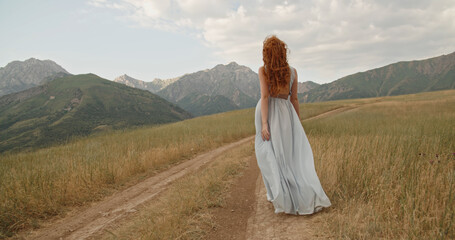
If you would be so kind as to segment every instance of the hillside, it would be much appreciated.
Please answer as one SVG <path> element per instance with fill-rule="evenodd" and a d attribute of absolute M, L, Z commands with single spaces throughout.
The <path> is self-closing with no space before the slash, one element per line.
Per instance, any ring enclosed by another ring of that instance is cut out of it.
<path fill-rule="evenodd" d="M 357 98 L 362 98 L 408 94 L 422 92 L 442 90 L 455 88 L 455 52 L 450 54 L 424 60 L 414 61 L 399 62 L 375 69 L 350 75 L 327 84 L 323 84 L 313 89 L 302 95 L 301 102 L 311 102 Z"/>
<path fill-rule="evenodd" d="M 49 81 L 58 77 L 61 77 L 69 74 L 66 70 L 59 65 L 54 62 L 50 60 L 40 60 L 33 58 L 23 61 L 14 61 L 8 64 L 4 67 L 0 68 L 0 96 L 25 90 L 29 88 L 34 87 Z"/>
<path fill-rule="evenodd" d="M 212 96 L 196 93 L 191 93 L 186 96 L 177 102 L 177 105 L 197 116 L 207 115 L 217 113 L 229 111 L 239 109 L 239 107 L 232 101 L 228 98 L 224 96 L 220 95 Z"/>
<path fill-rule="evenodd" d="M 178 80 L 180 78 L 176 78 L 168 79 L 164 80 L 156 78 L 152 82 L 148 82 L 136 79 L 125 74 L 118 77 L 113 80 L 115 82 L 121 83 L 131 87 L 147 90 L 153 93 L 155 93 L 160 90 L 166 87 L 172 83 Z"/>
<path fill-rule="evenodd" d="M 172 102 L 179 104 L 181 107 L 195 115 L 208 114 L 232 110 L 234 106 L 239 109 L 251 107 L 255 106 L 260 96 L 259 85 L 257 74 L 247 67 L 239 65 L 233 61 L 232 63 L 225 65 L 220 64 L 211 69 L 200 71 L 182 76 L 176 81 L 157 93 L 159 95 L 167 99 Z M 204 97 L 204 101 L 199 97 L 195 97 L 196 95 L 207 96 L 210 98 Z M 213 100 L 217 101 L 212 103 L 206 102 Z"/>
<path fill-rule="evenodd" d="M 300 93 L 305 93 L 311 90 L 320 86 L 320 84 L 311 81 L 308 81 L 304 82 L 298 82 L 298 88 L 297 92 Z"/>
<path fill-rule="evenodd" d="M 137 89 L 103 79 L 93 74 L 83 74 L 56 79 L 44 85 L 29 89 L 25 91 L 0 97 L 0 152 L 23 149 L 27 149 L 45 146 L 70 139 L 74 136 L 85 136 L 97 131 L 108 129 L 117 129 L 134 126 L 159 124 L 178 121 L 191 117 L 186 111 L 147 91 Z"/>

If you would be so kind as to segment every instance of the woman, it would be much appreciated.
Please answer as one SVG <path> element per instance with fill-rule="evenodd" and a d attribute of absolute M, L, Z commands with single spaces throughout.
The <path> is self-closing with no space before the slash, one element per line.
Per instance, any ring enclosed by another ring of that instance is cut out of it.
<path fill-rule="evenodd" d="M 255 141 L 255 149 L 257 160 L 267 192 L 267 200 L 272 202 L 276 213 L 282 212 L 299 215 L 310 214 L 320 211 L 324 207 L 329 207 L 331 204 L 320 183 L 315 170 L 312 150 L 300 121 L 299 106 L 297 95 L 297 71 L 288 65 L 287 58 L 287 45 L 275 36 L 270 36 L 263 42 L 263 56 L 264 66 L 259 68 L 259 75 L 261 94 L 261 98 L 256 106 L 255 119 L 256 134 Z"/>

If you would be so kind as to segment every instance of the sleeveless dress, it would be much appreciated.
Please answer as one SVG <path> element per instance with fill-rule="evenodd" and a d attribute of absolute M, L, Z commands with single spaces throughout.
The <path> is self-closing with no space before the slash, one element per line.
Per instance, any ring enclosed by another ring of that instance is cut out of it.
<path fill-rule="evenodd" d="M 262 126 L 261 115 L 261 99 L 257 104 L 255 112 L 255 126 L 256 130 L 255 143 L 255 151 L 257 160 L 267 192 L 267 200 L 273 203 L 276 213 L 284 212 L 284 213 L 300 215 L 311 214 L 319 211 L 324 207 L 329 207 L 331 203 L 324 191 L 315 170 L 313 155 L 311 147 L 297 114 L 290 100 L 290 92 L 287 99 L 269 97 L 268 116 L 268 120 L 270 135 L 270 141 L 263 141 L 261 135 Z M 291 67 L 291 72 L 290 89 L 295 78 L 295 69 Z"/>

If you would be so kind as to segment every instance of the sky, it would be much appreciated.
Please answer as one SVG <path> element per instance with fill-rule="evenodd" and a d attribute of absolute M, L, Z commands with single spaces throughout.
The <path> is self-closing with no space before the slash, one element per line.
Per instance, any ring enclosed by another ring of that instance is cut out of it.
<path fill-rule="evenodd" d="M 248 0 L 77 0 L 70 1 L 52 0 L 29 1 L 21 0 L 0 0 L 0 68 L 15 60 L 23 61 L 29 58 L 51 59 L 73 74 L 92 73 L 111 80 L 123 73 L 140 80 L 151 81 L 155 78 L 167 79 L 210 68 L 218 64 L 227 64 L 233 61 L 251 68 L 255 73 L 262 64 L 262 43 L 268 35 L 275 34 L 289 46 L 289 63 L 297 69 L 300 81 L 313 81 L 319 83 L 328 83 L 347 75 L 383 66 L 400 61 L 419 60 L 455 52 L 455 0 L 338 0 L 302 0 L 298 1 Z"/>

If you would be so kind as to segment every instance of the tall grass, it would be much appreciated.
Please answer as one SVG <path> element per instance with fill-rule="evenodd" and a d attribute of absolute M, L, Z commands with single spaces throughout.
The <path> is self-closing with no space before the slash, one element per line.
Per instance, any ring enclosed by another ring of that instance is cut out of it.
<path fill-rule="evenodd" d="M 40 150 L 36 152 L 2 155 L 0 161 L 0 237 L 10 236 L 15 232 L 21 229 L 39 226 L 39 221 L 63 213 L 70 207 L 84 204 L 101 198 L 126 184 L 131 184 L 140 176 L 145 177 L 198 154 L 244 137 L 254 134 L 253 109 L 243 110 L 192 119 L 172 124 L 131 130 L 113 132 L 103 135 L 82 139 L 60 146 Z"/>
<path fill-rule="evenodd" d="M 455 91 L 438 92 L 387 98 L 382 102 L 365 106 L 329 117 L 303 123 L 314 152 L 318 174 L 325 189 L 333 204 L 326 217 L 328 228 L 332 237 L 346 239 L 451 239 L 455 238 L 455 117 Z"/>
<path fill-rule="evenodd" d="M 338 101 L 322 103 L 303 104 L 300 109 L 303 119 L 340 107 L 359 107 L 331 116 L 303 123 L 313 149 L 317 171 L 323 185 L 333 204 L 326 215 L 329 235 L 336 238 L 357 239 L 397 238 L 420 239 L 454 238 L 455 174 L 455 91 L 438 92 L 383 98 Z M 115 190 L 168 167 L 200 153 L 253 134 L 254 130 L 254 109 L 248 109 L 198 118 L 162 126 L 115 132 L 83 139 L 64 145 L 29 153 L 2 155 L 0 161 L 0 237 L 9 236 L 20 229 L 39 226 L 41 220 L 63 213 L 70 207 L 99 199 Z M 166 226 L 167 213 L 154 212 L 157 226 L 153 232 L 144 230 L 144 236 L 158 235 Z M 194 195 L 189 191 L 179 191 L 179 197 L 196 199 L 204 194 L 205 190 Z M 201 220 L 182 227 L 180 233 L 208 223 Z M 196 179 L 203 190 L 211 187 Z M 205 215 L 199 219 L 209 219 Z M 182 204 L 182 211 L 187 211 Z"/>
<path fill-rule="evenodd" d="M 325 237 L 347 239 L 422 239 L 453 238 L 453 228 L 455 173 L 455 157 L 449 149 L 454 149 L 455 129 L 451 123 L 455 116 L 455 91 L 411 96 L 380 99 L 356 100 L 309 104 L 301 105 L 301 111 L 307 113 L 306 118 L 340 107 L 359 107 L 323 118 L 304 122 L 315 156 L 319 176 L 326 191 L 332 200 L 333 206 L 322 215 L 327 225 Z M 212 217 L 206 209 L 222 205 L 223 193 L 221 185 L 223 177 L 232 175 L 218 172 L 235 162 L 238 166 L 240 156 L 229 154 L 216 162 L 220 164 L 216 167 L 210 166 L 200 173 L 187 176 L 179 181 L 157 202 L 150 203 L 136 220 L 114 230 L 108 238 L 161 239 L 201 239 L 213 223 Z M 244 156 L 253 155 L 251 148 Z M 320 226 L 311 226 L 322 230 Z"/>
<path fill-rule="evenodd" d="M 364 104 L 373 102 L 378 101 L 381 99 L 379 98 L 370 98 L 368 99 L 345 100 L 335 101 L 324 102 L 310 103 L 306 103 L 304 104 L 300 103 L 300 114 L 301 120 L 302 120 L 313 117 L 320 114 L 333 110 L 345 107 L 353 107 Z"/>

